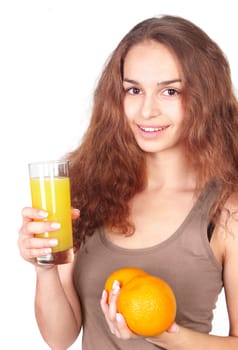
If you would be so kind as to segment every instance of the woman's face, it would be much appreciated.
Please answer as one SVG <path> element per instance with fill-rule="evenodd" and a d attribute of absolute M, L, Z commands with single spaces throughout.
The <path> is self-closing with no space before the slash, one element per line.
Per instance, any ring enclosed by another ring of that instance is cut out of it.
<path fill-rule="evenodd" d="M 125 94 L 124 99 L 124 111 L 136 140 L 139 146 L 144 152 L 155 153 L 166 151 L 178 146 L 180 142 L 181 127 L 184 119 L 184 112 L 182 102 L 182 91 L 183 85 L 182 76 L 179 65 L 174 55 L 163 45 L 154 41 L 147 41 L 135 45 L 130 49 L 125 58 L 123 70 L 123 85 Z"/>

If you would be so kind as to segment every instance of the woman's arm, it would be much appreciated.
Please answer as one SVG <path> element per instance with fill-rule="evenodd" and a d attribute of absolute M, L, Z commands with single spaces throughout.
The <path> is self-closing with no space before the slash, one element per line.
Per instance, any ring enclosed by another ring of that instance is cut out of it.
<path fill-rule="evenodd" d="M 229 336 L 225 337 L 213 335 L 206 334 L 197 332 L 191 330 L 174 324 L 169 331 L 155 337 L 147 338 L 146 340 L 156 345 L 158 345 L 168 350 L 202 350 L 206 349 L 213 350 L 238 350 L 238 336 Z"/>
<path fill-rule="evenodd" d="M 66 350 L 75 341 L 79 334 L 81 327 L 81 319 L 80 304 L 73 285 L 72 275 L 73 267 L 73 263 L 56 266 L 52 268 L 36 267 L 36 272 L 37 276 L 36 280 L 35 311 L 36 319 L 42 336 L 48 345 L 54 350 Z"/>
<path fill-rule="evenodd" d="M 169 330 L 157 336 L 146 338 L 145 340 L 168 350 L 202 350 L 206 349 L 213 350 L 238 350 L 238 338 L 237 333 L 231 334 L 230 336 L 224 337 L 200 333 L 180 326 L 174 323 Z M 122 315 L 118 314 L 116 311 L 116 303 L 119 292 L 119 287 L 116 287 L 111 294 L 110 299 L 111 301 L 109 306 L 107 303 L 107 297 L 106 292 L 104 292 L 101 300 L 101 306 L 105 316 L 111 332 L 119 338 L 124 339 L 137 338 L 138 336 L 131 332 L 128 328 Z M 237 324 L 233 326 L 237 328 Z"/>
<path fill-rule="evenodd" d="M 229 317 L 230 329 L 229 336 L 224 337 L 199 333 L 179 326 L 171 328 L 171 332 L 166 332 L 159 336 L 147 340 L 156 344 L 164 347 L 169 350 L 202 350 L 206 349 L 213 350 L 238 350 L 238 220 L 238 216 L 236 212 L 237 203 L 234 203 L 230 200 L 227 206 L 232 214 L 233 213 L 227 222 L 228 226 L 226 232 L 221 228 L 225 226 L 220 224 L 220 229 L 216 231 L 217 240 L 220 247 L 222 247 L 223 255 L 223 270 L 224 286 L 228 313 Z"/>
<path fill-rule="evenodd" d="M 35 311 L 36 317 L 40 331 L 44 339 L 52 350 L 66 350 L 75 340 L 79 334 L 81 327 L 81 317 L 80 304 L 74 287 L 73 278 L 73 269 L 74 263 L 55 266 L 41 266 L 37 265 L 36 258 L 38 256 L 47 254 L 55 244 L 54 240 L 47 238 L 39 238 L 35 237 L 35 233 L 54 231 L 56 226 L 51 223 L 43 220 L 45 214 L 39 210 L 31 208 L 24 208 L 22 212 L 23 221 L 19 233 L 18 245 L 21 256 L 27 261 L 31 263 L 35 266 L 36 274 Z M 73 211 L 72 217 L 78 217 L 79 212 Z"/>

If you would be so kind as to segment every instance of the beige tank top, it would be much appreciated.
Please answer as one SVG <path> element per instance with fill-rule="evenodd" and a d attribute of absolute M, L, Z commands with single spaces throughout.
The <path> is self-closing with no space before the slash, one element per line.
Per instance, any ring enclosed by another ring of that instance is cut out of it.
<path fill-rule="evenodd" d="M 149 273 L 159 277 L 168 282 L 174 290 L 177 302 L 177 310 L 176 321 L 179 325 L 205 333 L 210 333 L 213 313 L 218 296 L 223 286 L 222 273 L 222 267 L 216 259 L 210 246 L 207 236 L 208 218 L 210 209 L 216 198 L 219 190 L 217 183 L 208 184 L 183 222 L 173 235 L 161 243 L 152 247 L 143 249 L 127 249 L 116 246 L 105 237 L 103 228 L 99 229 L 82 244 L 77 255 L 74 274 L 74 282 L 81 302 L 83 319 L 83 350 L 108 350 L 113 349 L 141 350 L 158 349 L 159 347 L 147 342 L 143 338 L 134 340 L 120 340 L 110 333 L 103 314 L 100 308 L 100 299 L 106 277 L 115 270 L 127 266 L 135 266 L 143 269 Z"/>

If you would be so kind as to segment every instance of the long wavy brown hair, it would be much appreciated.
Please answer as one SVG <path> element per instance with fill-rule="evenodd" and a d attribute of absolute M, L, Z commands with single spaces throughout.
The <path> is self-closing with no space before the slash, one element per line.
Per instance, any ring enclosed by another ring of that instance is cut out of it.
<path fill-rule="evenodd" d="M 200 188 L 211 179 L 220 179 L 222 191 L 214 211 L 218 211 L 220 206 L 230 194 L 237 191 L 238 176 L 238 104 L 233 90 L 229 64 L 224 54 L 215 42 L 209 38 L 207 34 L 188 20 L 179 17 L 166 15 L 159 17 L 149 18 L 138 24 L 123 38 L 106 63 L 94 95 L 94 102 L 90 124 L 79 147 L 69 154 L 72 197 L 73 206 L 80 209 L 80 218 L 75 225 L 74 230 L 75 245 L 86 234 L 91 235 L 96 228 L 105 225 L 125 234 L 133 234 L 133 224 L 130 220 L 129 200 L 146 186 L 146 164 L 143 152 L 137 145 L 127 122 L 123 109 L 124 92 L 122 84 L 124 59 L 132 46 L 147 40 L 153 40 L 163 44 L 175 54 L 181 67 L 184 81 L 183 101 L 185 106 L 186 119 L 183 134 L 185 140 L 188 159 L 198 174 L 198 184 Z"/>

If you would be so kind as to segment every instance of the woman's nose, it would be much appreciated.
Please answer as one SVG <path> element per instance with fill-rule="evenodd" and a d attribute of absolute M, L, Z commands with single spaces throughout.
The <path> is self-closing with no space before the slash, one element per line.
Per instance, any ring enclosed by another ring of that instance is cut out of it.
<path fill-rule="evenodd" d="M 146 95 L 144 98 L 144 99 L 141 112 L 142 116 L 145 119 L 149 119 L 158 116 L 160 113 L 160 109 L 159 102 L 157 97 L 153 95 Z"/>

